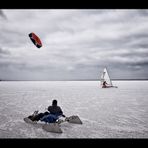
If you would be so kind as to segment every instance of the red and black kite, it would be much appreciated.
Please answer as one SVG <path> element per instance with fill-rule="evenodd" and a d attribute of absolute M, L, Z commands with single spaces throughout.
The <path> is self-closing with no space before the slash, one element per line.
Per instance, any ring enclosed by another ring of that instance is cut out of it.
<path fill-rule="evenodd" d="M 34 44 L 36 47 L 41 48 L 42 47 L 42 43 L 39 37 L 33 33 L 30 33 L 29 36 L 31 40 Z"/>

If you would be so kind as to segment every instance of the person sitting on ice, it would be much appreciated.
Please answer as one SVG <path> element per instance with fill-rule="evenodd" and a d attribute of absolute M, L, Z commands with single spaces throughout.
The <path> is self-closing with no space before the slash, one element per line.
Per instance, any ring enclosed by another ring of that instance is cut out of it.
<path fill-rule="evenodd" d="M 57 105 L 57 100 L 53 100 L 52 103 L 52 105 L 48 107 L 48 113 L 47 111 L 43 113 L 38 113 L 38 111 L 35 111 L 33 115 L 27 117 L 33 121 L 40 121 L 38 120 L 50 123 L 52 123 L 56 122 L 56 121 L 59 117 L 60 116 L 66 117 L 64 116 L 66 115 L 64 115 L 62 110 L 61 107 Z"/>
<path fill-rule="evenodd" d="M 102 87 L 102 88 L 106 88 L 108 84 L 106 83 L 108 82 L 104 81 Z"/>

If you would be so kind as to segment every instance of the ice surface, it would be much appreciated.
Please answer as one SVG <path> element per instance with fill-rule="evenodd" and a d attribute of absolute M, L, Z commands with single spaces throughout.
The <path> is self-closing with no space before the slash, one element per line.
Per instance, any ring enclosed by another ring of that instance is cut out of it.
<path fill-rule="evenodd" d="M 148 81 L 114 81 L 113 84 L 119 87 L 117 88 L 111 88 L 103 89 L 99 87 L 100 82 L 94 81 L 1 81 L 0 84 L 0 138 L 148 138 Z M 46 107 L 52 103 L 52 99 L 57 99 L 59 104 L 62 108 L 65 115 L 69 116 L 74 115 L 78 115 L 84 124 L 78 125 L 67 123 L 61 124 L 62 134 L 48 133 L 41 128 L 41 125 L 31 125 L 24 122 L 23 118 L 29 115 L 35 111 L 35 110 L 39 110 L 40 112 L 44 112 Z"/>

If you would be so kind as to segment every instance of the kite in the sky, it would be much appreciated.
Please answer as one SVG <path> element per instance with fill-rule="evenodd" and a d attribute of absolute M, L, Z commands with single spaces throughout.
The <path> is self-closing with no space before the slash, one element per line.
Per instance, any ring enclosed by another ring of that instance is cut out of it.
<path fill-rule="evenodd" d="M 42 47 L 42 43 L 39 37 L 33 33 L 30 33 L 29 36 L 31 40 L 34 44 L 36 47 L 41 48 Z"/>

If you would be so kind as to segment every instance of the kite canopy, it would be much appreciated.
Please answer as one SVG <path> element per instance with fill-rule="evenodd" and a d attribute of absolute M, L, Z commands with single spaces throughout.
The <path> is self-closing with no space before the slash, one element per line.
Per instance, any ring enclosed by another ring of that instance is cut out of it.
<path fill-rule="evenodd" d="M 42 46 L 42 45 L 41 41 L 39 37 L 33 33 L 30 33 L 29 36 L 31 40 L 34 44 L 36 47 L 41 48 Z"/>

